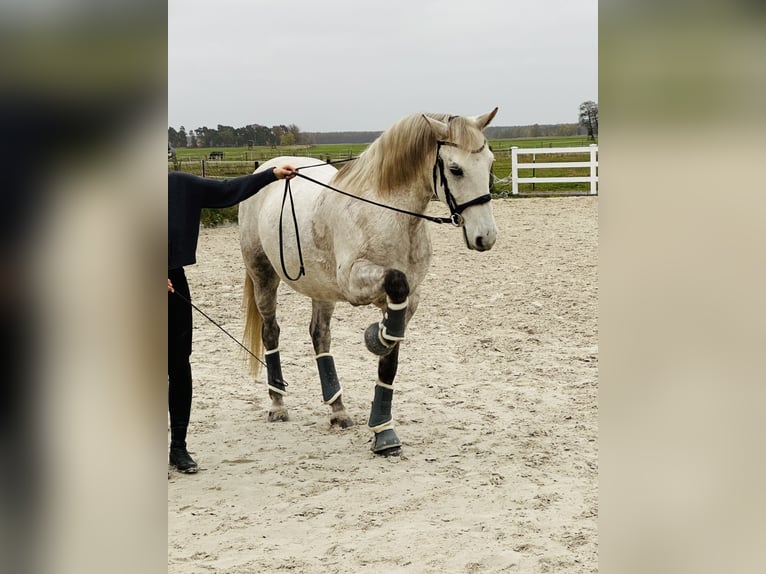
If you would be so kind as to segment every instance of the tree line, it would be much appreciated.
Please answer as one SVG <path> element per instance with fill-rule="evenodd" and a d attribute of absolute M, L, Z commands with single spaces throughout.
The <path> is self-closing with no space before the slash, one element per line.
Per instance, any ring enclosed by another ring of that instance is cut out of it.
<path fill-rule="evenodd" d="M 538 124 L 519 126 L 490 126 L 485 129 L 485 133 L 488 139 L 508 139 L 523 138 L 546 137 L 562 137 L 580 135 L 584 133 L 577 123 L 564 123 L 562 124 Z"/>
<path fill-rule="evenodd" d="M 219 124 L 216 128 L 210 128 L 206 126 L 190 130 L 182 126 L 177 130 L 172 127 L 168 127 L 168 142 L 173 148 L 220 147 L 237 147 L 291 145 L 303 143 L 300 129 L 294 125 L 281 125 L 269 127 L 256 124 L 240 127 L 227 126 Z"/>
<path fill-rule="evenodd" d="M 268 127 L 256 124 L 237 128 L 218 124 L 216 129 L 205 127 L 188 130 L 182 125 L 178 130 L 172 127 L 168 127 L 168 142 L 173 148 L 274 146 L 281 145 L 304 145 L 350 143 L 370 143 L 380 135 L 383 131 L 302 132 L 295 124 Z M 538 124 L 519 126 L 489 126 L 485 132 L 489 139 L 506 139 L 544 137 L 563 137 L 587 134 L 592 140 L 598 133 L 598 104 L 592 101 L 585 101 L 579 107 L 578 123 Z"/>

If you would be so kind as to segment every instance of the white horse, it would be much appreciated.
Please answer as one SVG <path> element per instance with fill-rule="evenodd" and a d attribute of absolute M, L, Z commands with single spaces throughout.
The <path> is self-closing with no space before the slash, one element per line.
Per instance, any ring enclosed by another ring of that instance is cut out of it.
<path fill-rule="evenodd" d="M 246 268 L 244 302 L 247 312 L 245 339 L 258 357 L 265 348 L 268 388 L 272 403 L 268 417 L 270 421 L 287 421 L 286 386 L 281 373 L 277 312 L 277 290 L 280 280 L 313 300 L 310 328 L 324 401 L 331 407 L 330 423 L 345 429 L 353 424 L 343 405 L 341 388 L 330 351 L 330 322 L 337 302 L 376 306 L 384 313 L 380 322 L 371 324 L 364 333 L 367 349 L 379 356 L 378 376 L 368 424 L 374 434 L 372 451 L 381 454 L 398 454 L 401 443 L 393 429 L 391 406 L 399 348 L 406 326 L 418 307 L 419 290 L 431 260 L 430 223 L 423 215 L 434 194 L 451 209 L 450 218 L 433 218 L 460 226 L 468 249 L 483 251 L 493 248 L 497 232 L 488 193 L 493 155 L 482 132 L 497 113 L 497 108 L 477 117 L 463 117 L 440 114 L 416 114 L 405 117 L 382 134 L 356 159 L 337 169 L 314 158 L 280 157 L 265 162 L 258 171 L 287 163 L 299 168 L 299 176 L 290 182 L 294 206 L 290 204 L 285 182 L 274 182 L 240 205 L 241 248 Z M 256 375 L 260 364 L 251 358 L 251 371 Z"/>

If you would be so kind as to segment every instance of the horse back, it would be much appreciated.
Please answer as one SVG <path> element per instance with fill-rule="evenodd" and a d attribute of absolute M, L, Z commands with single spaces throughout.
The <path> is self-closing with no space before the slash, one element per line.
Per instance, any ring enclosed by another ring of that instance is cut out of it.
<path fill-rule="evenodd" d="M 313 298 L 326 299 L 340 299 L 336 283 L 333 243 L 333 222 L 328 219 L 328 213 L 332 216 L 332 209 L 327 210 L 325 204 L 331 191 L 320 185 L 300 177 L 296 177 L 289 181 L 290 191 L 286 193 L 286 181 L 279 180 L 265 187 L 255 195 L 240 205 L 240 241 L 245 262 L 251 274 L 258 274 L 257 261 L 262 265 L 264 255 L 279 278 L 297 291 Z M 289 163 L 313 179 L 327 184 L 338 171 L 333 167 L 316 158 L 282 156 L 261 164 L 257 171 L 261 171 Z M 305 275 L 294 281 L 287 276 L 296 277 L 299 270 L 301 257 L 304 261 Z M 282 260 L 287 272 L 282 268 Z"/>

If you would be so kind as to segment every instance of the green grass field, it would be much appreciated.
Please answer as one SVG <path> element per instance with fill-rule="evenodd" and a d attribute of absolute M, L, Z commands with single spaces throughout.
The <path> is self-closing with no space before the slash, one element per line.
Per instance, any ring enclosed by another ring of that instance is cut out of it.
<path fill-rule="evenodd" d="M 325 144 L 309 146 L 304 145 L 282 146 L 259 146 L 235 148 L 218 147 L 214 148 L 180 148 L 176 150 L 178 160 L 200 161 L 208 159 L 211 152 L 223 152 L 225 161 L 264 161 L 274 157 L 287 155 L 316 157 L 324 159 L 329 156 L 336 160 L 342 157 L 353 157 L 362 152 L 369 144 Z"/>

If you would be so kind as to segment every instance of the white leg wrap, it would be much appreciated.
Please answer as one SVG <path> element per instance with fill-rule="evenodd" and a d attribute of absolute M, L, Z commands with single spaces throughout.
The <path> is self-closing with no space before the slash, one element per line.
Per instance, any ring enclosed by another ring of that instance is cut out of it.
<path fill-rule="evenodd" d="M 267 384 L 267 388 L 271 391 L 272 391 L 283 396 L 286 396 L 287 392 L 286 390 L 283 390 Z"/>
<path fill-rule="evenodd" d="M 401 341 L 406 338 L 402 336 L 398 336 L 390 335 L 387 330 L 383 325 L 380 335 L 381 339 L 387 346 L 391 346 L 394 342 Z"/>
<path fill-rule="evenodd" d="M 408 297 L 404 302 L 396 304 L 397 303 L 388 302 L 387 304 L 387 308 L 393 311 L 395 311 L 405 309 L 408 307 Z"/>
<path fill-rule="evenodd" d="M 384 431 L 384 430 L 393 429 L 393 419 L 379 425 L 373 427 L 369 427 L 374 433 L 378 433 Z"/>
<path fill-rule="evenodd" d="M 402 337 L 397 337 L 387 336 L 385 326 L 380 322 L 379 327 L 378 338 L 383 345 L 387 347 L 391 347 L 396 344 L 397 341 L 405 339 Z"/>
<path fill-rule="evenodd" d="M 324 401 L 324 404 L 330 404 L 334 402 L 342 393 L 342 388 L 337 391 L 337 392 L 333 397 L 329 399 Z"/>

